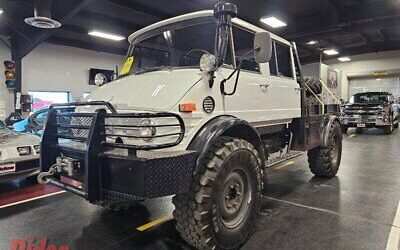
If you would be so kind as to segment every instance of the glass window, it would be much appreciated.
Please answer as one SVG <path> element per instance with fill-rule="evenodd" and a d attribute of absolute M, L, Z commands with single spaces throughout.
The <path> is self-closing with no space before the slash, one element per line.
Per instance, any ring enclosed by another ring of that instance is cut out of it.
<path fill-rule="evenodd" d="M 235 51 L 235 53 L 237 65 L 239 64 L 239 61 L 244 54 L 252 50 L 253 51 L 255 34 L 234 26 L 232 30 L 233 30 L 233 36 Z M 251 53 L 243 60 L 242 65 L 242 69 L 251 71 L 260 72 L 259 64 L 255 61 L 254 54 L 255 53 Z"/>
<path fill-rule="evenodd" d="M 276 55 L 277 59 L 278 66 L 277 68 L 278 72 L 277 75 L 280 76 L 293 78 L 293 73 L 291 56 L 290 47 L 286 45 L 281 44 L 277 42 L 275 42 Z"/>
<path fill-rule="evenodd" d="M 56 92 L 36 91 L 32 91 L 32 92 L 27 93 L 32 96 L 33 102 L 33 111 L 36 111 L 43 108 L 47 108 L 49 106 L 54 103 L 68 103 L 69 101 L 69 92 Z"/>
<path fill-rule="evenodd" d="M 33 117 L 34 122 L 38 125 L 43 126 L 46 120 L 48 112 L 47 110 L 44 110 L 36 114 L 34 118 Z"/>
<path fill-rule="evenodd" d="M 388 95 L 384 93 L 374 92 L 369 92 L 365 93 L 360 93 L 355 95 L 351 97 L 350 102 L 351 103 L 376 103 L 387 102 L 388 100 Z"/>
<path fill-rule="evenodd" d="M 270 75 L 272 75 L 277 76 L 278 74 L 277 68 L 276 57 L 275 42 L 273 42 L 272 47 L 272 54 L 271 59 L 269 63 Z"/>
<path fill-rule="evenodd" d="M 163 67 L 184 67 L 199 66 L 200 58 L 205 52 L 214 53 L 214 49 L 216 33 L 216 22 L 214 18 L 200 18 L 197 20 L 191 20 L 190 24 L 185 25 L 184 22 L 163 27 L 162 30 L 150 31 L 154 34 L 145 39 L 139 38 L 133 41 L 129 50 L 128 56 L 134 56 L 134 60 L 131 72 L 136 73 L 140 73 L 148 71 L 157 70 Z"/>

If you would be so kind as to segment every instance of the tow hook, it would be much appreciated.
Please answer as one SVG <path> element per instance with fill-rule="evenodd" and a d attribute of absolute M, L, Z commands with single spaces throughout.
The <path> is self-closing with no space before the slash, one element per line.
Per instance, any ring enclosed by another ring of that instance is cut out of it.
<path fill-rule="evenodd" d="M 80 163 L 78 160 L 71 158 L 61 156 L 56 158 L 56 163 L 50 167 L 48 171 L 40 173 L 37 178 L 39 184 L 48 184 L 50 181 L 48 177 L 54 176 L 57 173 L 65 173 L 69 176 L 73 176 L 76 170 L 80 169 Z"/>
<path fill-rule="evenodd" d="M 55 164 L 51 167 L 50 167 L 49 171 L 45 172 L 41 172 L 37 177 L 37 180 L 39 184 L 48 184 L 50 182 L 48 178 L 46 177 L 50 177 L 53 176 L 56 172 L 57 164 Z"/>

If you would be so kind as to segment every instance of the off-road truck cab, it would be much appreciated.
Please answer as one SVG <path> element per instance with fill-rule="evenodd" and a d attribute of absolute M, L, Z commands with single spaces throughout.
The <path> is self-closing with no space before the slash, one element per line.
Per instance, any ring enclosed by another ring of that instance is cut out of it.
<path fill-rule="evenodd" d="M 129 38 L 131 45 L 118 79 L 101 87 L 90 95 L 86 102 L 53 105 L 50 109 L 41 145 L 41 163 L 42 173 L 38 178 L 40 182 L 52 184 L 83 197 L 92 203 L 117 208 L 146 199 L 174 195 L 176 228 L 188 243 L 200 249 L 235 249 L 243 245 L 250 236 L 256 222 L 261 200 L 264 170 L 271 155 L 276 152 L 288 157 L 291 150 L 308 151 L 310 169 L 315 175 L 330 178 L 336 175 L 340 164 L 342 134 L 337 116 L 338 106 L 318 103 L 317 108 L 309 106 L 309 99 L 318 98 L 320 84 L 316 79 L 303 79 L 295 45 L 258 27 L 236 18 L 236 6 L 228 3 L 216 4 L 215 11 L 201 11 L 169 19 L 149 26 L 132 34 Z M 81 181 L 82 187 L 71 186 L 63 181 L 62 176 Z M 75 112 L 67 113 L 61 111 L 75 106 Z"/>

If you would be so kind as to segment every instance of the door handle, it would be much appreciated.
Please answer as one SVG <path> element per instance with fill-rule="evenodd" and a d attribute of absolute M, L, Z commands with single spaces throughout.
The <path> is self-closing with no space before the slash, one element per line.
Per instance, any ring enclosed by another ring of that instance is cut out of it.
<path fill-rule="evenodd" d="M 293 88 L 297 91 L 301 91 L 303 89 L 301 87 L 300 87 Z"/>
<path fill-rule="evenodd" d="M 271 85 L 267 83 L 263 84 L 259 84 L 260 87 L 265 88 L 267 88 Z"/>

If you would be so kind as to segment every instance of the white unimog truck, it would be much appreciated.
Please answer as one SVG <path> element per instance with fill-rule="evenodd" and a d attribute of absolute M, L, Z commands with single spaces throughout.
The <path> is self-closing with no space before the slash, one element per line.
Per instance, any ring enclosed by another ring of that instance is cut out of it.
<path fill-rule="evenodd" d="M 91 203 L 116 208 L 126 205 L 133 205 L 142 200 L 174 195 L 176 227 L 183 239 L 198 249 L 236 249 L 245 244 L 254 229 L 260 206 L 265 169 L 269 156 L 276 152 L 307 151 L 310 169 L 316 176 L 330 178 L 336 175 L 341 160 L 342 138 L 340 123 L 336 115 L 339 105 L 313 105 L 321 89 L 316 80 L 303 78 L 295 45 L 258 27 L 236 18 L 236 6 L 229 3 L 216 4 L 214 11 L 201 11 L 176 17 L 153 24 L 134 33 L 129 37 L 130 47 L 123 67 L 117 80 L 100 87 L 89 96 L 86 102 L 53 105 L 50 109 L 41 145 L 41 164 L 42 172 L 38 178 L 41 183 L 49 183 L 85 198 Z M 79 181 L 83 184 L 78 187 L 66 183 L 62 176 Z M 76 107 L 74 112 L 61 112 L 64 108 Z"/>

